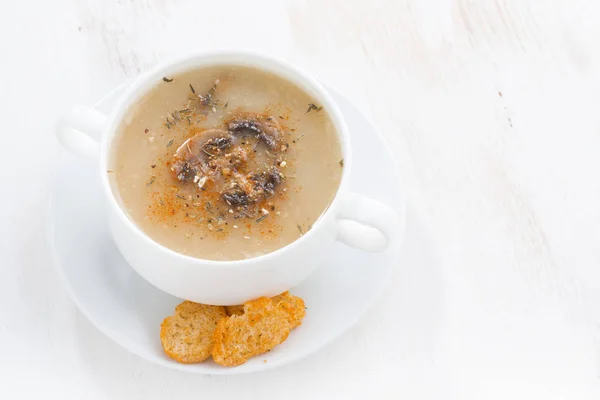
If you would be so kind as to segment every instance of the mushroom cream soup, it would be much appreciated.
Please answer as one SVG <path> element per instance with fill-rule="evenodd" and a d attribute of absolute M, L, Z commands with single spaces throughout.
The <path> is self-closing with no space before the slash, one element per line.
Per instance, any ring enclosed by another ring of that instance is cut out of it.
<path fill-rule="evenodd" d="M 117 135 L 108 173 L 116 196 L 129 217 L 153 240 L 179 253 L 203 259 L 218 260 L 236 260 L 254 257 L 274 251 L 296 240 L 308 231 L 334 198 L 342 175 L 343 163 L 339 139 L 326 110 L 300 88 L 280 77 L 254 68 L 235 66 L 220 66 L 193 70 L 180 75 L 165 77 L 128 111 Z"/>

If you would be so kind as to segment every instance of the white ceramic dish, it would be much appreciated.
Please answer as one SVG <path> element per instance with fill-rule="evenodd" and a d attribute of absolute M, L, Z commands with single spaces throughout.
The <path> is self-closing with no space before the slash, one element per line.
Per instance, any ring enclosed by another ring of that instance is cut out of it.
<path fill-rule="evenodd" d="M 309 74 L 292 64 L 252 51 L 241 50 L 225 51 L 203 51 L 159 65 L 135 78 L 122 92 L 110 112 L 106 113 L 86 107 L 77 107 L 60 119 L 57 125 L 57 136 L 64 146 L 76 154 L 91 156 L 95 159 L 102 189 L 100 194 L 106 205 L 106 216 L 113 239 L 123 256 L 137 272 L 156 287 L 175 296 L 205 304 L 234 305 L 262 296 L 274 296 L 299 284 L 316 270 L 329 262 L 333 244 L 340 241 L 349 246 L 369 251 L 380 251 L 400 241 L 399 232 L 404 228 L 392 203 L 381 202 L 368 196 L 368 192 L 357 192 L 350 189 L 349 180 L 355 178 L 352 142 L 346 122 L 337 104 L 319 82 Z M 295 84 L 307 93 L 327 111 L 340 141 L 344 164 L 340 183 L 334 199 L 308 231 L 296 240 L 272 252 L 255 257 L 240 260 L 218 261 L 196 258 L 178 253 L 152 240 L 127 216 L 114 193 L 107 171 L 117 133 L 131 105 L 136 104 L 166 76 L 176 77 L 179 73 L 216 65 L 242 65 L 273 73 Z"/>
<path fill-rule="evenodd" d="M 126 349 L 148 360 L 171 368 L 205 374 L 239 374 L 269 369 L 290 363 L 316 351 L 335 339 L 355 323 L 389 279 L 392 269 L 398 266 L 401 239 L 382 253 L 369 253 L 351 248 L 339 242 L 333 244 L 331 262 L 314 273 L 291 292 L 306 299 L 307 315 L 302 325 L 292 332 L 287 341 L 272 351 L 235 368 L 220 367 L 212 361 L 189 365 L 179 364 L 164 356 L 159 339 L 159 326 L 165 316 L 172 314 L 174 308 L 181 300 L 157 289 L 139 276 L 126 262 L 114 244 L 105 221 L 106 211 L 103 205 L 102 190 L 96 164 L 92 160 L 83 162 L 65 151 L 58 168 L 52 191 L 49 212 L 49 237 L 55 263 L 73 299 L 81 310 L 98 329 Z M 398 211 L 402 219 L 399 229 L 404 227 L 405 210 L 399 179 L 392 155 L 375 128 L 356 107 L 343 97 L 331 90 L 331 95 L 340 107 L 349 127 L 354 146 L 355 170 L 349 184 L 352 190 L 390 204 L 400 204 Z M 99 110 L 108 114 L 126 85 L 122 85 L 95 106 Z"/>

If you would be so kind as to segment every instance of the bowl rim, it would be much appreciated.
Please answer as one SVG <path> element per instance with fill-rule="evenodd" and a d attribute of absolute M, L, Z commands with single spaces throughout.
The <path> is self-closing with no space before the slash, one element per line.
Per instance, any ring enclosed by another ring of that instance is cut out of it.
<path fill-rule="evenodd" d="M 111 209 L 121 222 L 131 233 L 140 237 L 149 245 L 171 257 L 193 267 L 214 268 L 238 268 L 270 261 L 310 240 L 319 229 L 323 228 L 325 221 L 332 218 L 349 186 L 349 177 L 352 165 L 349 131 L 342 113 L 339 107 L 324 87 L 310 74 L 294 64 L 284 60 L 252 50 L 228 50 L 206 50 L 193 53 L 161 63 L 136 77 L 117 100 L 108 117 L 102 133 L 100 159 L 99 163 L 102 185 Z M 253 67 L 276 75 L 291 82 L 313 97 L 325 108 L 335 128 L 340 143 L 344 165 L 341 178 L 334 198 L 328 206 L 305 234 L 292 242 L 271 252 L 250 258 L 238 260 L 215 260 L 192 257 L 175 251 L 157 242 L 147 235 L 127 214 L 120 205 L 109 179 L 107 167 L 118 128 L 130 106 L 158 84 L 164 76 L 174 76 L 194 69 L 212 66 L 242 66 Z"/>

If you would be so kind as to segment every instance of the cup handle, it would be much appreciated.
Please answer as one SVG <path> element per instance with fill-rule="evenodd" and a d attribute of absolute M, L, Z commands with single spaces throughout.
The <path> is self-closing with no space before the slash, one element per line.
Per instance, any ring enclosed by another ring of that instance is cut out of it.
<path fill-rule="evenodd" d="M 68 113 L 59 119 L 56 128 L 56 134 L 59 141 L 67 150 L 77 155 L 97 158 L 99 151 L 99 140 L 106 118 L 104 114 L 92 108 L 83 106 L 79 106 L 74 108 Z"/>
<path fill-rule="evenodd" d="M 338 217 L 338 240 L 352 247 L 371 252 L 380 252 L 386 249 L 389 245 L 395 241 L 402 231 L 401 221 L 398 213 L 388 205 L 374 199 L 354 193 L 352 193 L 342 198 L 341 207 Z"/>

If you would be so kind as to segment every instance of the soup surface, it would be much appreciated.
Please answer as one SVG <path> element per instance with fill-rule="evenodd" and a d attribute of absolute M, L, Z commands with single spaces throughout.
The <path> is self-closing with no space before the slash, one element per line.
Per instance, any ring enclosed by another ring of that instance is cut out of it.
<path fill-rule="evenodd" d="M 294 241 L 307 232 L 332 201 L 338 188 L 343 168 L 340 143 L 327 112 L 300 88 L 278 76 L 252 68 L 237 66 L 220 66 L 193 70 L 180 75 L 165 77 L 148 93 L 129 110 L 118 133 L 108 173 L 122 206 L 131 219 L 153 240 L 177 252 L 199 258 L 215 260 L 235 260 L 255 257 L 278 249 Z"/>

